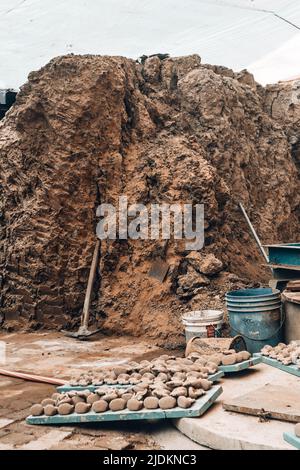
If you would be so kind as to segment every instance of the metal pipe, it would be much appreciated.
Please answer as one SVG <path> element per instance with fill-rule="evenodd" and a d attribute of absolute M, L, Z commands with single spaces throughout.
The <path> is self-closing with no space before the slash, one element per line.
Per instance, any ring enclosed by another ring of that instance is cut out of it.
<path fill-rule="evenodd" d="M 245 218 L 253 236 L 266 262 L 269 263 L 269 259 L 267 254 L 263 247 L 255 230 L 244 208 L 242 204 L 243 203 L 239 203 L 239 206 Z"/>

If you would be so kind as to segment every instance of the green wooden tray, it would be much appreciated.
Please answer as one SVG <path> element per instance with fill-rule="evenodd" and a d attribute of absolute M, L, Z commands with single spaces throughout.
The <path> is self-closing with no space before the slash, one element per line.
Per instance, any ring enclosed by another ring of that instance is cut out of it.
<path fill-rule="evenodd" d="M 91 385 L 84 387 L 78 386 L 74 386 L 65 385 L 57 387 L 57 392 L 62 393 L 63 393 L 71 391 L 79 391 L 88 390 L 92 392 L 93 392 L 100 387 L 102 385 L 97 386 Z M 208 377 L 209 381 L 215 382 L 219 380 L 220 378 L 224 376 L 224 372 L 220 370 L 213 374 Z M 128 388 L 132 386 L 130 385 L 121 385 L 117 384 L 115 385 L 111 385 L 103 384 L 102 386 L 112 386 L 110 387 L 121 388 Z"/>
<path fill-rule="evenodd" d="M 279 361 L 275 359 L 270 358 L 259 353 L 256 353 L 255 356 L 261 358 L 262 362 L 276 368 L 296 376 L 300 378 L 300 369 L 295 365 L 288 365 L 288 366 L 283 364 Z"/>
<path fill-rule="evenodd" d="M 284 435 L 283 436 L 284 440 L 293 446 L 297 449 L 300 450 L 300 438 L 295 435 L 296 434 L 286 432 L 282 434 Z"/>
<path fill-rule="evenodd" d="M 238 363 L 231 365 L 223 365 L 219 366 L 219 369 L 225 373 L 232 373 L 241 371 L 249 368 L 262 362 L 262 361 L 261 357 L 253 357 L 248 360 Z"/>
<path fill-rule="evenodd" d="M 215 385 L 203 396 L 196 401 L 190 409 L 184 409 L 177 407 L 170 410 L 149 410 L 143 409 L 138 412 L 134 412 L 127 410 L 117 412 L 107 411 L 103 413 L 95 413 L 91 411 L 85 414 L 79 414 L 75 413 L 65 416 L 58 415 L 49 417 L 47 416 L 38 416 L 40 417 L 29 416 L 26 420 L 27 424 L 37 425 L 66 424 L 86 423 L 93 422 L 124 421 L 131 420 L 163 419 L 170 418 L 193 417 L 198 417 L 204 414 L 207 409 L 213 404 L 223 391 L 221 385 Z"/>

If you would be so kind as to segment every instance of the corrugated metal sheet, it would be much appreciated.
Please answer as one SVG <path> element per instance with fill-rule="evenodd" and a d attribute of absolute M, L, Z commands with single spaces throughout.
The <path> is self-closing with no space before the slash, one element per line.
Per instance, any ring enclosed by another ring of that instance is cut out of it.
<path fill-rule="evenodd" d="M 221 64 L 237 70 L 250 66 L 250 70 L 256 71 L 261 82 L 278 80 L 300 73 L 300 63 L 299 71 L 295 73 L 296 63 L 295 37 L 300 31 L 300 0 L 96 0 L 0 0 L 0 16 L 1 20 L 0 35 L 0 88 L 18 87 L 25 81 L 29 72 L 42 66 L 54 56 L 72 52 L 121 55 L 136 58 L 141 55 L 160 52 L 181 55 L 199 52 L 204 62 Z M 283 54 L 288 58 L 284 71 L 281 65 L 282 56 L 281 49 L 285 46 Z"/>

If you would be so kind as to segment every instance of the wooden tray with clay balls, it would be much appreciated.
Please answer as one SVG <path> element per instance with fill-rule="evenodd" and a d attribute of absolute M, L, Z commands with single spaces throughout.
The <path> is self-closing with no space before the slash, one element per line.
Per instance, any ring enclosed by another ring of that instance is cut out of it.
<path fill-rule="evenodd" d="M 87 423 L 94 422 L 122 421 L 133 420 L 141 420 L 174 419 L 185 417 L 197 417 L 201 416 L 205 413 L 221 394 L 223 390 L 220 385 L 215 385 L 194 403 L 190 408 L 186 409 L 178 407 L 168 410 L 163 410 L 159 409 L 155 410 L 151 410 L 143 409 L 137 412 L 128 410 L 128 409 L 118 412 L 108 411 L 101 413 L 96 413 L 92 411 L 82 414 L 73 413 L 65 416 L 60 415 L 50 416 L 29 416 L 26 420 L 27 424 L 38 425 L 65 424 Z"/>
<path fill-rule="evenodd" d="M 57 392 L 62 393 L 68 392 L 71 391 L 81 391 L 88 390 L 92 392 L 94 392 L 94 391 L 102 386 L 110 386 L 116 388 L 129 388 L 133 385 L 127 384 L 129 385 L 121 385 L 117 384 L 113 385 L 104 384 L 96 386 L 94 385 L 90 385 L 85 387 L 79 386 L 75 386 L 67 385 L 68 384 L 61 386 L 57 387 Z M 224 372 L 220 370 L 215 373 L 209 376 L 208 379 L 209 380 L 214 383 L 224 376 Z"/>
<path fill-rule="evenodd" d="M 297 449 L 300 450 L 300 438 L 298 437 L 293 433 L 284 432 L 283 435 L 284 440 L 290 444 Z"/>
<path fill-rule="evenodd" d="M 220 364 L 219 369 L 225 373 L 223 374 L 239 372 L 240 371 L 245 370 L 262 362 L 262 361 L 261 357 L 252 357 L 248 360 L 244 361 L 231 365 L 221 365 Z"/>
<path fill-rule="evenodd" d="M 265 356 L 260 353 L 255 353 L 254 356 L 256 357 L 260 357 L 263 363 L 267 364 L 271 366 L 296 376 L 300 378 L 300 370 L 297 366 L 293 364 L 289 365 L 285 365 L 283 364 L 279 361 L 275 359 L 273 359 L 267 356 Z"/>

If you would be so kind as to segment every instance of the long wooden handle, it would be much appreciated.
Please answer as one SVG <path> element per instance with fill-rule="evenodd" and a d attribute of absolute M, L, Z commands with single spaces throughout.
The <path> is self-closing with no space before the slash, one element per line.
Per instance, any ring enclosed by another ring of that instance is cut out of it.
<path fill-rule="evenodd" d="M 0 375 L 2 375 L 15 378 L 19 378 L 25 380 L 36 382 L 45 383 L 55 385 L 63 385 L 67 382 L 64 380 L 35 375 L 18 372 L 13 371 L 9 371 L 5 369 L 0 369 Z"/>
<path fill-rule="evenodd" d="M 100 244 L 100 240 L 98 239 L 97 239 L 94 251 L 93 256 L 92 262 L 90 270 L 88 282 L 83 309 L 82 316 L 82 321 L 81 326 L 88 328 L 89 314 L 91 300 L 91 297 L 96 271 L 98 261 Z"/>

